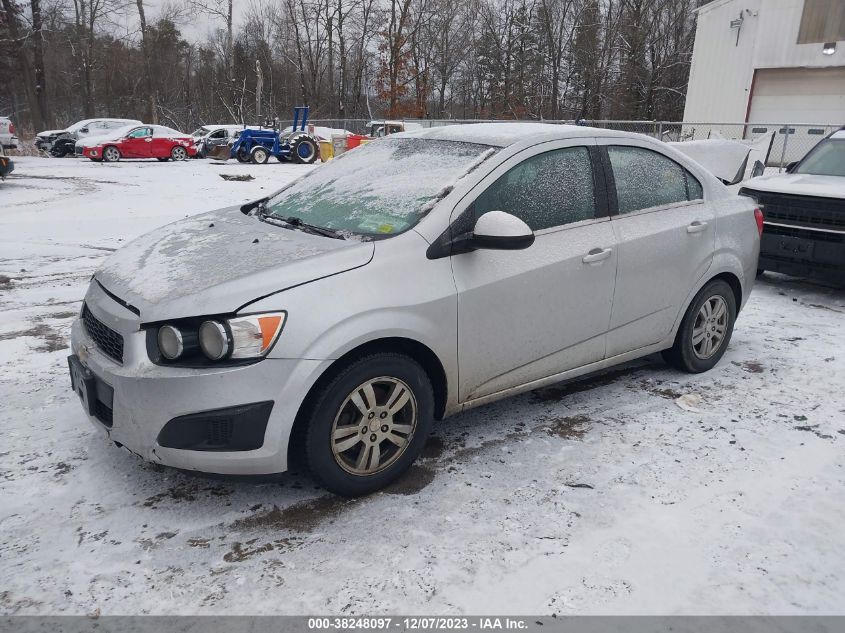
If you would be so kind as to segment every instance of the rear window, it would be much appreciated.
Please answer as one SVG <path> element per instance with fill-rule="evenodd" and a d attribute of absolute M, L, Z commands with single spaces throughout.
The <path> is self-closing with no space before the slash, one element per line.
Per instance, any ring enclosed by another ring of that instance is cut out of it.
<path fill-rule="evenodd" d="M 384 138 L 346 152 L 338 158 L 317 168 L 268 200 L 268 211 L 281 218 L 296 217 L 310 224 L 367 236 L 386 236 L 400 233 L 414 226 L 433 206 L 436 201 L 446 195 L 457 180 L 495 152 L 495 148 L 473 143 L 411 138 L 390 139 Z"/>

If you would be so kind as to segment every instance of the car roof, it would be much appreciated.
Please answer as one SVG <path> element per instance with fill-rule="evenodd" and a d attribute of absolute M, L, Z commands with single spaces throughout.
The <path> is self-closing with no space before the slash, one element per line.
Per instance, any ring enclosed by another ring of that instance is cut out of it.
<path fill-rule="evenodd" d="M 843 129 L 833 133 L 830 137 L 830 138 L 835 139 L 845 139 L 845 129 Z"/>
<path fill-rule="evenodd" d="M 612 130 L 564 124 L 551 124 L 527 122 L 502 122 L 500 123 L 486 123 L 447 125 L 406 132 L 392 136 L 420 138 L 475 143 L 500 147 L 505 147 L 526 141 L 541 142 L 574 138 L 604 136 L 632 137 L 638 135 Z"/>

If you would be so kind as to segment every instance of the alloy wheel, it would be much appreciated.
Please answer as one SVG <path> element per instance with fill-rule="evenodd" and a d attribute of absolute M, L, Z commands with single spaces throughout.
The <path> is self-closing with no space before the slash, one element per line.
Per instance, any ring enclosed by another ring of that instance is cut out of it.
<path fill-rule="evenodd" d="M 174 147 L 171 153 L 173 160 L 178 161 L 185 160 L 187 156 L 186 150 L 182 147 L 176 146 L 178 147 Z"/>
<path fill-rule="evenodd" d="M 114 147 L 108 147 L 104 150 L 103 155 L 104 159 L 108 162 L 114 162 L 119 160 L 120 156 L 119 150 Z"/>
<path fill-rule="evenodd" d="M 330 439 L 332 453 L 337 464 L 348 473 L 361 476 L 371 475 L 384 470 L 396 461 L 408 448 L 417 425 L 417 403 L 413 392 L 406 383 L 396 377 L 382 376 L 364 382 L 351 392 L 342 403 L 332 425 Z"/>
<path fill-rule="evenodd" d="M 705 360 L 713 356 L 720 348 L 724 341 L 728 328 L 728 310 L 726 301 L 719 295 L 715 295 L 704 301 L 697 315 L 692 331 L 692 345 L 695 355 L 700 359 Z"/>

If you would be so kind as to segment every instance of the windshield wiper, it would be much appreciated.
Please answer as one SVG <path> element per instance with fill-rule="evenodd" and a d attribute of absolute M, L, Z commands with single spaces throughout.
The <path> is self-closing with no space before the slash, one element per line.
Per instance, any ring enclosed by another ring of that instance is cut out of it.
<path fill-rule="evenodd" d="M 259 201 L 256 207 L 257 211 L 256 215 L 261 221 L 278 226 L 291 229 L 298 229 L 311 234 L 319 235 L 335 239 L 345 240 L 344 235 L 339 231 L 306 223 L 300 218 L 293 216 L 286 218 L 279 217 L 268 211 L 266 201 Z"/>
<path fill-rule="evenodd" d="M 293 216 L 281 219 L 289 225 L 310 233 L 321 235 L 327 237 L 344 240 L 345 238 L 340 231 L 306 223 L 301 218 Z"/>

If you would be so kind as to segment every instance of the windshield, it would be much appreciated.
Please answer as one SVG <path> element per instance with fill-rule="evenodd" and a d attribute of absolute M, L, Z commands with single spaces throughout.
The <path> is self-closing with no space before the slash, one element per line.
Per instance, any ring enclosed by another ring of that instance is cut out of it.
<path fill-rule="evenodd" d="M 823 141 L 801 161 L 793 173 L 832 176 L 845 176 L 845 139 L 828 139 Z"/>
<path fill-rule="evenodd" d="M 274 196 L 267 202 L 267 212 L 281 218 L 295 217 L 311 225 L 368 236 L 385 236 L 398 234 L 414 226 L 433 206 L 436 201 L 446 195 L 459 178 L 496 151 L 488 146 L 472 143 L 412 138 L 377 140 L 350 151 L 311 172 Z"/>

